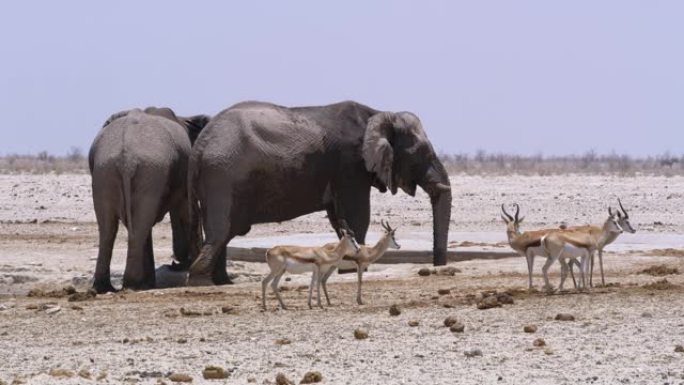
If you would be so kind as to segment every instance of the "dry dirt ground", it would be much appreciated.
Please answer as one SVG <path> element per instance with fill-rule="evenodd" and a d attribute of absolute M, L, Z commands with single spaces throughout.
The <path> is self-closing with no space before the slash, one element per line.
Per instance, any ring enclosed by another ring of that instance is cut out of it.
<path fill-rule="evenodd" d="M 284 299 L 293 310 L 277 311 L 275 298 L 269 291 L 267 312 L 260 309 L 260 279 L 266 272 L 265 264 L 236 262 L 228 269 L 237 275 L 236 284 L 224 287 L 180 288 L 110 294 L 72 303 L 65 294 L 44 292 L 72 285 L 80 292 L 87 290 L 97 254 L 97 230 L 92 213 L 88 175 L 0 176 L 0 381 L 36 384 L 71 383 L 172 383 L 173 374 L 187 374 L 196 383 L 275 383 L 278 372 L 298 384 L 308 370 L 320 371 L 326 384 L 578 384 L 684 384 L 684 353 L 675 352 L 676 345 L 684 345 L 684 274 L 654 276 L 638 272 L 657 264 L 684 271 L 684 217 L 681 213 L 684 178 L 590 176 L 510 177 L 454 176 L 453 241 L 500 248 L 503 227 L 497 213 L 501 202 L 521 202 L 527 228 L 569 223 L 597 222 L 604 218 L 605 206 L 619 195 L 629 208 L 638 235 L 623 235 L 606 256 L 608 287 L 581 294 L 573 290 L 552 295 L 526 292 L 526 268 L 523 258 L 458 262 L 450 265 L 461 270 L 452 276 L 436 275 L 421 277 L 416 272 L 427 265 L 375 265 L 368 273 L 364 288 L 365 306 L 354 303 L 355 275 L 334 275 L 330 285 L 333 306 L 320 310 L 306 308 L 306 276 L 293 276 L 284 284 Z M 410 197 L 373 194 L 373 223 L 385 217 L 400 227 L 398 240 L 431 231 L 430 207 L 425 196 Z M 247 238 L 330 231 L 322 212 L 285 223 L 255 226 Z M 170 226 L 163 222 L 154 231 L 157 266 L 170 262 Z M 509 291 L 515 303 L 482 311 L 476 305 L 484 291 Z M 125 256 L 125 233 L 122 229 L 115 250 L 112 268 L 116 284 L 120 280 Z M 201 374 L 206 365 L 220 366 L 231 374 L 226 380 L 205 380 Z M 452 332 L 442 324 L 446 316 L 455 316 L 465 327 L 464 333 Z M 573 314 L 575 321 L 555 321 L 557 313 Z M 366 329 L 368 339 L 355 340 L 354 329 Z M 540 262 L 536 262 L 534 284 L 541 287 Z M 391 317 L 388 308 L 395 303 L 402 313 Z M 536 333 L 524 333 L 525 325 L 537 325 Z M 41 289 L 40 296 L 25 296 L 30 289 Z M 545 339 L 545 346 L 533 346 L 537 338 Z M 558 283 L 557 265 L 551 278 Z"/>

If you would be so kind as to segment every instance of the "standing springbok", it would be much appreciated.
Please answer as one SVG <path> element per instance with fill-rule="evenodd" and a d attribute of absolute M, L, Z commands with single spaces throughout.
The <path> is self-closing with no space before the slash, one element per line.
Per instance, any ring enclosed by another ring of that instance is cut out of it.
<path fill-rule="evenodd" d="M 330 276 L 338 267 L 342 269 L 357 269 L 357 295 L 356 300 L 359 305 L 363 304 L 361 295 L 362 287 L 362 282 L 363 272 L 373 263 L 383 256 L 387 249 L 400 249 L 400 245 L 396 241 L 395 236 L 396 228 L 392 229 L 387 221 L 380 220 L 385 233 L 373 247 L 361 245 L 359 252 L 351 254 L 346 254 L 341 261 L 337 265 L 330 268 L 324 275 L 322 281 L 323 290 L 326 298 L 327 304 L 331 305 L 327 289 L 327 281 Z M 329 244 L 324 247 L 334 247 L 334 244 Z"/>
<path fill-rule="evenodd" d="M 513 249 L 521 255 L 525 256 L 527 262 L 528 272 L 528 288 L 532 289 L 533 285 L 532 281 L 534 260 L 534 256 L 547 256 L 541 242 L 542 238 L 550 232 L 559 231 L 559 229 L 545 229 L 532 231 L 520 232 L 520 224 L 525 218 L 519 218 L 520 207 L 517 203 L 513 203 L 516 209 L 514 216 L 511 216 L 505 209 L 504 204 L 501 205 L 502 214 L 501 217 L 507 227 L 506 231 L 509 244 Z M 562 260 L 560 264 L 564 265 L 566 261 Z"/>
<path fill-rule="evenodd" d="M 585 278 L 588 274 L 588 267 L 590 259 L 594 252 L 598 249 L 600 245 L 605 245 L 607 239 L 613 239 L 623 232 L 621 227 L 616 218 L 616 213 L 609 207 L 608 211 L 609 215 L 601 228 L 597 228 L 592 227 L 585 230 L 575 230 L 553 231 L 542 237 L 541 241 L 547 260 L 542 269 L 545 282 L 545 287 L 548 291 L 552 290 L 548 277 L 548 269 L 557 259 L 561 264 L 561 279 L 559 290 L 563 290 L 563 285 L 568 273 L 568 268 L 567 263 L 563 263 L 565 259 L 580 258 L 580 282 L 582 288 L 587 288 Z"/>
<path fill-rule="evenodd" d="M 603 265 L 603 249 L 609 244 L 615 241 L 621 233 L 612 233 L 610 236 L 604 239 L 604 243 L 597 245 L 601 278 L 601 285 L 605 287 L 605 281 Z M 629 221 L 629 216 L 621 202 L 622 201 L 618 198 L 619 207 L 623 212 L 617 211 L 618 222 L 622 230 L 632 234 L 636 232 L 635 230 Z M 568 230 L 577 231 L 591 231 L 595 233 L 601 231 L 600 226 L 585 225 L 583 226 L 577 226 L 568 228 Z M 594 254 L 592 254 L 591 259 L 589 277 L 589 284 L 593 287 Z M 572 275 L 572 263 L 569 268 Z M 573 282 L 574 280 L 574 274 L 573 276 Z"/>
<path fill-rule="evenodd" d="M 266 286 L 272 281 L 271 286 L 277 298 L 282 309 L 287 309 L 278 290 L 278 283 L 284 273 L 298 274 L 313 271 L 312 278 L 308 294 L 308 307 L 312 308 L 311 302 L 313 286 L 316 285 L 317 297 L 317 305 L 322 309 L 320 291 L 322 273 L 326 272 L 334 266 L 347 254 L 356 254 L 359 250 L 359 246 L 354 237 L 353 233 L 344 225 L 340 227 L 341 239 L 332 248 L 320 247 L 285 246 L 276 246 L 266 251 L 266 258 L 270 271 L 262 282 L 262 306 L 266 310 Z"/>

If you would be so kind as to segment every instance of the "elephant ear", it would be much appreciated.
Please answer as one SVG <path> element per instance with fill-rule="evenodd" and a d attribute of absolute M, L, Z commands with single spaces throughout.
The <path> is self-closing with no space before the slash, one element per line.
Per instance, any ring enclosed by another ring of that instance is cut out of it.
<path fill-rule="evenodd" d="M 195 116 L 179 118 L 181 122 L 186 129 L 192 144 L 193 144 L 203 129 L 208 123 L 211 118 L 207 115 L 195 115 Z"/>
<path fill-rule="evenodd" d="M 124 110 L 111 115 L 105 122 L 102 127 L 103 128 L 110 124 L 115 120 L 125 116 L 127 115 L 134 110 Z"/>
<path fill-rule="evenodd" d="M 375 174 L 382 184 L 395 194 L 396 188 L 392 182 L 392 169 L 394 158 L 394 151 L 390 142 L 390 139 L 393 133 L 392 118 L 394 114 L 387 112 L 382 112 L 370 117 L 367 124 L 362 149 L 362 153 L 366 168 L 370 172 Z"/>
<path fill-rule="evenodd" d="M 425 164 L 430 161 L 434 152 L 417 116 L 409 112 L 392 113 L 388 112 L 382 112 L 372 116 L 368 121 L 362 151 L 366 167 L 369 172 L 375 173 L 378 179 L 394 194 L 399 186 L 412 196 L 415 191 L 415 184 L 422 176 L 418 174 L 416 163 L 423 159 Z"/>

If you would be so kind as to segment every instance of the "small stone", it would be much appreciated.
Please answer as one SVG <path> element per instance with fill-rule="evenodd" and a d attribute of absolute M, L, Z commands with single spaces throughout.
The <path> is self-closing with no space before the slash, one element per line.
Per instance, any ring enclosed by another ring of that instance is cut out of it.
<path fill-rule="evenodd" d="M 533 346 L 538 347 L 546 346 L 546 343 L 544 339 L 542 338 L 538 338 L 533 341 Z"/>
<path fill-rule="evenodd" d="M 294 385 L 294 383 L 287 378 L 283 373 L 278 373 L 275 380 L 276 384 L 277 385 Z"/>
<path fill-rule="evenodd" d="M 398 305 L 394 304 L 390 306 L 389 311 L 390 316 L 397 316 L 401 314 L 401 311 Z"/>
<path fill-rule="evenodd" d="M 365 330 L 361 328 L 358 328 L 354 330 L 354 337 L 359 340 L 367 339 L 368 337 L 368 332 Z"/>
<path fill-rule="evenodd" d="M 48 373 L 49 375 L 53 377 L 64 378 L 70 378 L 74 376 L 74 372 L 70 370 L 59 368 L 52 368 Z"/>
<path fill-rule="evenodd" d="M 495 296 L 487 296 L 480 300 L 477 304 L 477 308 L 481 310 L 483 310 L 502 306 L 498 301 L 497 297 Z"/>
<path fill-rule="evenodd" d="M 89 370 L 85 368 L 83 368 L 78 372 L 78 376 L 85 379 L 89 379 L 91 378 L 91 374 Z"/>
<path fill-rule="evenodd" d="M 446 295 L 450 294 L 450 289 L 442 288 L 443 289 L 438 289 L 438 294 L 441 295 Z"/>
<path fill-rule="evenodd" d="M 684 346 L 682 345 L 676 345 L 674 351 L 675 352 L 680 353 L 684 353 Z"/>
<path fill-rule="evenodd" d="M 481 350 L 476 348 L 477 349 L 473 349 L 466 351 L 464 351 L 464 355 L 469 358 L 476 357 L 480 357 L 483 355 Z"/>
<path fill-rule="evenodd" d="M 230 373 L 222 368 L 218 366 L 206 366 L 202 373 L 204 379 L 225 379 L 229 377 Z"/>
<path fill-rule="evenodd" d="M 535 325 L 525 325 L 523 329 L 525 333 L 535 333 L 537 330 L 537 326 Z"/>
<path fill-rule="evenodd" d="M 463 324 L 459 323 L 456 323 L 450 326 L 450 331 L 454 333 L 463 333 L 464 331 L 465 326 Z"/>
<path fill-rule="evenodd" d="M 257 379 L 254 377 L 248 377 L 247 380 L 248 383 L 256 383 Z"/>
<path fill-rule="evenodd" d="M 177 340 L 177 343 L 182 344 L 183 344 L 187 343 L 187 339 L 183 338 L 181 338 Z"/>
<path fill-rule="evenodd" d="M 235 312 L 235 310 L 233 306 L 227 305 L 229 306 L 224 306 L 221 308 L 221 312 L 224 314 L 230 314 Z"/>
<path fill-rule="evenodd" d="M 200 316 L 201 314 L 200 312 L 192 310 L 186 309 L 183 307 L 182 306 L 179 310 L 181 315 L 191 317 L 196 316 Z"/>
<path fill-rule="evenodd" d="M 279 338 L 281 339 L 276 339 L 275 342 L 276 345 L 287 345 L 291 344 L 291 341 L 289 339 L 285 338 Z"/>
<path fill-rule="evenodd" d="M 455 324 L 458 323 L 458 320 L 456 316 L 448 316 L 443 322 L 446 327 L 450 327 Z"/>
<path fill-rule="evenodd" d="M 430 276 L 431 274 L 431 270 L 428 268 L 421 268 L 420 270 L 419 268 L 418 275 L 421 276 Z"/>
<path fill-rule="evenodd" d="M 415 327 L 419 326 L 419 321 L 415 320 L 411 320 L 407 322 L 410 327 Z"/>
<path fill-rule="evenodd" d="M 317 383 L 322 381 L 323 377 L 321 373 L 317 371 L 310 371 L 305 374 L 303 378 L 300 382 L 300 384 L 306 384 Z"/>
<path fill-rule="evenodd" d="M 45 312 L 47 314 L 55 314 L 60 311 L 61 311 L 61 307 L 59 306 L 54 306 L 46 309 Z"/>
<path fill-rule="evenodd" d="M 555 318 L 555 320 L 560 321 L 574 321 L 575 319 L 575 318 L 572 314 L 564 313 L 558 313 Z"/>
<path fill-rule="evenodd" d="M 189 375 L 182 373 L 172 373 L 172 374 L 168 376 L 168 379 L 173 382 L 179 382 L 188 383 L 193 381 L 193 378 Z"/>
<path fill-rule="evenodd" d="M 544 353 L 547 355 L 552 355 L 554 353 L 552 349 L 548 347 L 544 348 Z"/>
<path fill-rule="evenodd" d="M 651 318 L 653 317 L 652 313 L 647 312 L 643 312 L 641 315 L 642 318 Z"/>
<path fill-rule="evenodd" d="M 97 376 L 96 380 L 100 381 L 106 378 L 108 375 L 107 371 L 101 371 L 99 375 Z"/>

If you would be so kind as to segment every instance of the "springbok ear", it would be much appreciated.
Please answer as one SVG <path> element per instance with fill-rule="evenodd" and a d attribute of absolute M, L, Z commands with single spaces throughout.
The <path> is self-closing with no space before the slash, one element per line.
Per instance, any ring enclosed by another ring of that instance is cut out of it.
<path fill-rule="evenodd" d="M 517 221 L 518 224 L 522 223 L 525 218 L 524 216 Z"/>
<path fill-rule="evenodd" d="M 394 114 L 387 112 L 381 112 L 369 118 L 367 125 L 362 148 L 362 154 L 366 168 L 370 173 L 375 173 L 378 178 L 392 193 L 396 193 L 396 187 L 392 183 L 392 167 L 394 159 L 394 152 L 389 140 L 393 133 L 393 126 L 392 122 Z"/>
<path fill-rule="evenodd" d="M 505 217 L 502 213 L 501 218 L 504 222 L 506 224 L 510 223 L 509 222 L 506 217 Z"/>

